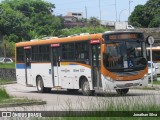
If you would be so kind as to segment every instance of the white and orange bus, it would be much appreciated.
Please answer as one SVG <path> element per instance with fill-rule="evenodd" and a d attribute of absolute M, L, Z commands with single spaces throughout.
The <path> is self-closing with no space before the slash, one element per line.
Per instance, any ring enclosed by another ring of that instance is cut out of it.
<path fill-rule="evenodd" d="M 126 94 L 132 86 L 144 86 L 148 84 L 147 72 L 148 72 L 146 56 L 146 52 L 145 41 L 143 33 L 137 32 L 113 32 L 83 35 L 69 37 L 59 38 L 49 38 L 45 40 L 37 40 L 33 41 L 23 42 L 16 43 L 16 72 L 17 82 L 24 85 L 31 86 L 37 86 L 38 92 L 50 92 L 52 88 L 59 89 L 66 89 L 69 91 L 77 91 L 81 88 L 83 95 L 91 95 L 97 90 L 116 90 L 118 94 Z"/>
<path fill-rule="evenodd" d="M 153 46 L 152 49 L 152 58 L 155 65 L 156 63 L 156 72 L 158 75 L 159 77 L 160 75 L 160 46 Z M 150 47 L 147 47 L 147 56 L 149 62 L 150 60 Z"/>

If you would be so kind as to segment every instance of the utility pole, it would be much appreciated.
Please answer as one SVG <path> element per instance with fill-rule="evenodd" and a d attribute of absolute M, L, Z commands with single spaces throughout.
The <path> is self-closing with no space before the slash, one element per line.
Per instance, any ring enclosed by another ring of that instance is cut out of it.
<path fill-rule="evenodd" d="M 130 15 L 130 4 L 134 1 L 129 0 L 129 17 Z"/>
<path fill-rule="evenodd" d="M 4 61 L 6 64 L 6 43 L 4 41 L 3 45 L 4 49 L 4 55 L 5 61 Z"/>
<path fill-rule="evenodd" d="M 101 5 L 100 0 L 99 1 L 99 6 L 100 18 L 100 23 L 101 21 L 101 6 L 100 3 Z"/>
<path fill-rule="evenodd" d="M 86 17 L 86 22 L 87 20 L 87 7 L 85 5 L 85 9 Z"/>
<path fill-rule="evenodd" d="M 116 4 L 117 6 L 116 1 L 116 0 L 115 1 L 115 7 L 116 19 L 116 23 L 117 21 L 117 9 Z"/>

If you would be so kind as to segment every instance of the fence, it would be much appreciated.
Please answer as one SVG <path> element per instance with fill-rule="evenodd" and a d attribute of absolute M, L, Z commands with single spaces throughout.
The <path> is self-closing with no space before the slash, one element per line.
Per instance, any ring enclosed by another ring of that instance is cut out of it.
<path fill-rule="evenodd" d="M 5 79 L 9 80 L 16 81 L 16 74 L 15 69 L 1 68 L 0 69 L 0 79 Z"/>

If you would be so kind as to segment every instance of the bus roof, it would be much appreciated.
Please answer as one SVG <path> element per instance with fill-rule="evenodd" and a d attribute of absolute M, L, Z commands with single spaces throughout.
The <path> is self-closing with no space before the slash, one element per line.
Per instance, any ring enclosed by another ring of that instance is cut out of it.
<path fill-rule="evenodd" d="M 107 31 L 103 33 L 103 35 L 108 34 L 112 34 L 125 33 L 142 33 L 144 32 L 136 31 L 127 31 L 117 30 L 115 31 Z"/>
<path fill-rule="evenodd" d="M 100 39 L 98 40 L 102 39 L 102 33 L 98 33 L 100 34 L 92 34 L 80 36 L 79 34 L 79 36 L 75 36 L 60 38 L 51 38 L 44 40 L 40 39 L 42 40 L 36 40 L 34 41 L 35 40 L 29 41 L 16 43 L 16 47 L 30 46 L 39 45 L 47 44 L 58 43 L 72 42 L 79 41 L 93 40 Z"/>
<path fill-rule="evenodd" d="M 79 34 L 81 35 L 71 36 L 61 38 L 53 37 L 48 37 L 48 38 L 44 40 L 45 39 L 37 39 L 29 41 L 22 42 L 16 43 L 16 47 L 32 46 L 37 45 L 43 45 L 48 44 L 59 43 L 72 42 L 79 41 L 94 40 L 98 39 L 101 40 L 103 35 L 110 34 L 125 33 L 141 33 L 143 32 L 131 31 L 107 31 L 103 33 L 93 34 L 84 34 L 83 32 L 83 35 Z"/>

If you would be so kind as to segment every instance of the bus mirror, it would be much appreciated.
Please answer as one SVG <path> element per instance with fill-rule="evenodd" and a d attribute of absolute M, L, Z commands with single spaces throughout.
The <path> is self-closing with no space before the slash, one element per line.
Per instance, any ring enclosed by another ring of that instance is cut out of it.
<path fill-rule="evenodd" d="M 104 44 L 102 44 L 102 53 L 105 53 L 106 49 L 106 45 Z"/>

